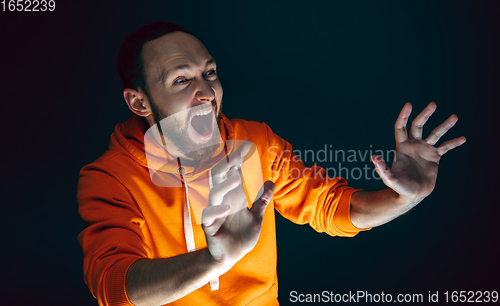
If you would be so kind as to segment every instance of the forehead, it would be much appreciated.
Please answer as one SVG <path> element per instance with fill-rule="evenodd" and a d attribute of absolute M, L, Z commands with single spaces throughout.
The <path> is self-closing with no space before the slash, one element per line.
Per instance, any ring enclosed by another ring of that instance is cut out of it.
<path fill-rule="evenodd" d="M 204 66 L 207 60 L 211 58 L 210 54 L 203 44 L 198 39 L 191 35 L 183 32 L 174 32 L 165 35 L 157 39 L 148 42 L 143 46 L 142 55 L 142 59 L 144 64 L 144 68 L 147 76 L 158 76 L 159 74 L 163 74 L 168 70 L 180 65 Z"/>

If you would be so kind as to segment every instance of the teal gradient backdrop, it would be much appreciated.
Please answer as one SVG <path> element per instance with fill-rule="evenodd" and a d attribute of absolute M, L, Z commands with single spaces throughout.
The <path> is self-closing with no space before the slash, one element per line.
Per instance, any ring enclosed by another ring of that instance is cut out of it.
<path fill-rule="evenodd" d="M 448 153 L 442 159 L 435 191 L 411 212 L 388 224 L 352 238 L 334 238 L 314 232 L 309 226 L 297 226 L 278 215 L 277 221 L 279 296 L 280 304 L 287 305 L 290 291 L 317 293 L 326 290 L 342 293 L 364 289 L 372 293 L 426 293 L 437 290 L 498 290 L 499 255 L 498 204 L 498 126 L 499 5 L 493 1 L 294 1 L 253 2 L 249 4 L 235 1 L 191 1 L 187 3 L 168 1 L 86 1 L 70 2 L 57 1 L 56 12 L 0 12 L 0 65 L 1 77 L 4 182 L 2 186 L 4 241 L 2 255 L 2 305 L 30 305 L 37 301 L 44 305 L 97 305 L 82 278 L 82 254 L 75 238 L 84 226 L 77 213 L 76 188 L 79 169 L 99 157 L 107 148 L 114 125 L 127 119 L 131 114 L 123 100 L 121 84 L 116 69 L 116 56 L 121 42 L 141 25 L 161 19 L 177 23 L 199 36 L 217 61 L 219 76 L 224 89 L 224 114 L 229 117 L 264 122 L 298 150 L 319 150 L 331 145 L 334 150 L 394 150 L 393 124 L 405 102 L 412 102 L 416 113 L 431 101 L 437 102 L 438 109 L 423 131 L 427 133 L 454 112 L 460 121 L 444 138 L 467 136 L 467 144 Z M 352 187 L 372 190 L 384 187 L 379 179 L 348 180 Z M 348 168 L 373 165 L 359 161 L 342 164 Z M 317 163 L 324 167 L 339 167 L 336 163 Z"/>

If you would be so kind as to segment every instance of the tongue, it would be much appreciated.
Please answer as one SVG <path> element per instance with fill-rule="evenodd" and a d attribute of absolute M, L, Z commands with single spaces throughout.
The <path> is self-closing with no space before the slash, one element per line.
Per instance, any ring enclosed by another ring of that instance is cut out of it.
<path fill-rule="evenodd" d="M 192 125 L 195 130 L 201 135 L 206 135 L 210 132 L 210 128 L 211 118 L 208 114 L 203 116 L 194 116 L 191 122 Z"/>

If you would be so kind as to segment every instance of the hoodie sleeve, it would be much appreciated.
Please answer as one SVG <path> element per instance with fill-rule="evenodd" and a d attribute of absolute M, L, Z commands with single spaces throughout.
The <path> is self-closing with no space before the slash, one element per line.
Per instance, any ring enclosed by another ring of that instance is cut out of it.
<path fill-rule="evenodd" d="M 125 290 L 125 278 L 129 266 L 138 259 L 148 257 L 148 248 L 144 241 L 144 237 L 141 230 L 144 219 L 136 203 L 130 193 L 114 175 L 94 164 L 90 164 L 81 170 L 78 184 L 77 197 L 80 215 L 84 222 L 85 229 L 78 235 L 78 241 L 83 251 L 84 258 L 83 271 L 85 281 L 94 296 L 98 301 L 100 305 L 132 305 L 128 299 Z"/>
<path fill-rule="evenodd" d="M 325 169 L 318 166 L 305 167 L 302 161 L 292 151 L 292 146 L 287 142 L 274 134 L 268 126 L 264 124 L 269 142 L 268 152 L 264 152 L 264 161 L 270 172 L 272 179 L 275 184 L 274 207 L 282 216 L 297 224 L 308 224 L 318 232 L 325 232 L 332 236 L 343 236 L 352 237 L 364 229 L 358 229 L 350 222 L 350 200 L 353 193 L 358 190 L 349 187 L 346 180 L 340 177 L 333 178 L 327 177 Z"/>

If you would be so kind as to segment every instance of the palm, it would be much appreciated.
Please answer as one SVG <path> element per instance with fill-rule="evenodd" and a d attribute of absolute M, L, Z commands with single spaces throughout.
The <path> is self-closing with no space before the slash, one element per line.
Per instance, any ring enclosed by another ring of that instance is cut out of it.
<path fill-rule="evenodd" d="M 250 209 L 244 208 L 233 214 L 227 216 L 218 231 L 216 235 L 207 238 L 207 243 L 209 247 L 218 251 L 229 250 L 234 257 L 233 260 L 239 260 L 242 256 L 250 251 L 256 244 L 260 235 L 261 225 L 259 218 L 252 213 Z"/>
<path fill-rule="evenodd" d="M 409 140 L 404 143 L 399 145 L 397 150 L 396 161 L 393 163 L 391 171 L 396 183 L 394 187 L 396 192 L 403 196 L 411 197 L 419 194 L 425 197 L 433 191 L 437 176 L 438 164 L 440 157 L 435 148 L 418 140 Z"/>
<path fill-rule="evenodd" d="M 386 185 L 403 197 L 407 198 L 415 205 L 432 192 L 435 186 L 440 158 L 448 151 L 464 143 L 465 137 L 456 138 L 446 142 L 438 147 L 434 146 L 437 142 L 457 121 L 457 117 L 453 115 L 442 124 L 432 131 L 428 138 L 424 140 L 422 138 L 422 130 L 425 123 L 435 110 L 436 106 L 435 103 L 431 103 L 413 120 L 409 136 L 407 133 L 406 126 L 411 110 L 411 104 L 407 103 L 400 113 L 395 125 L 396 147 L 396 155 L 391 168 L 389 169 L 383 160 L 378 157 L 373 158 L 377 171 Z"/>

